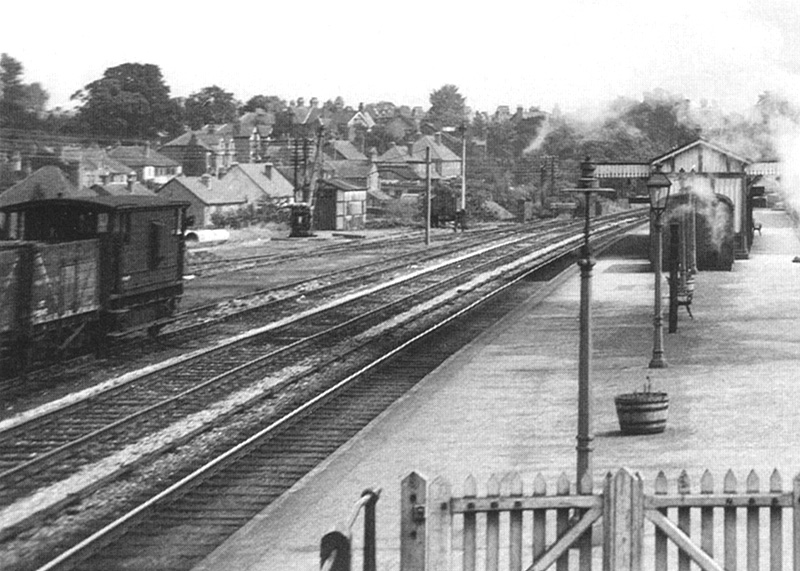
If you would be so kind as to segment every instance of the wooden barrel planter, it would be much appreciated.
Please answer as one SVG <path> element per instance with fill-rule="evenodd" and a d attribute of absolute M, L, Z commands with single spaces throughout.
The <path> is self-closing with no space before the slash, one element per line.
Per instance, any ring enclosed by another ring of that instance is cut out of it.
<path fill-rule="evenodd" d="M 666 392 L 642 392 L 640 393 L 629 393 L 616 396 L 615 402 L 620 428 L 624 434 L 651 434 L 663 432 L 666 427 L 669 398 Z"/>

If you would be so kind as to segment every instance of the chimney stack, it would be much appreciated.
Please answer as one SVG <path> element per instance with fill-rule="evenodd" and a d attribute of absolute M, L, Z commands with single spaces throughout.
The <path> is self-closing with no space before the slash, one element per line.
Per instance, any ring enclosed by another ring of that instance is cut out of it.
<path fill-rule="evenodd" d="M 210 186 L 211 175 L 207 173 L 206 173 L 202 175 L 201 174 L 200 181 L 205 187 L 209 188 Z"/>

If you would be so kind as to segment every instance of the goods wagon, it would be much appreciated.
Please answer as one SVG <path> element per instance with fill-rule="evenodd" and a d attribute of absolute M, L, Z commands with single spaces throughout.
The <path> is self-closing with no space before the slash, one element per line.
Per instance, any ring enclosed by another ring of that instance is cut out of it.
<path fill-rule="evenodd" d="M 89 350 L 100 351 L 106 338 L 138 329 L 156 330 L 173 315 L 183 291 L 182 281 L 184 258 L 183 227 L 186 204 L 167 201 L 159 197 L 130 195 L 30 201 L 4 206 L 0 212 L 0 369 L 4 372 L 18 373 L 35 362 L 54 359 Z"/>

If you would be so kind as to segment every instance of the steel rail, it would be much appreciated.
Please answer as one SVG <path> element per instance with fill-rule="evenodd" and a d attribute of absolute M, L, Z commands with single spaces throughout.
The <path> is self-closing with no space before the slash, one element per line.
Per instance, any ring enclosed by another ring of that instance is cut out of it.
<path fill-rule="evenodd" d="M 319 407 L 345 388 L 392 359 L 405 350 L 500 294 L 543 266 L 577 249 L 581 246 L 579 242 L 571 244 L 531 267 L 524 270 L 466 305 L 363 366 L 334 385 L 233 447 L 99 530 L 37 569 L 43 571 L 66 568 L 89 556 L 146 515 L 148 511 L 157 507 L 180 495 L 214 473 L 229 461 L 234 461 L 269 438 L 276 432 Z M 621 233 L 625 228 L 598 228 L 593 234 L 593 240 L 613 239 L 615 233 Z"/>

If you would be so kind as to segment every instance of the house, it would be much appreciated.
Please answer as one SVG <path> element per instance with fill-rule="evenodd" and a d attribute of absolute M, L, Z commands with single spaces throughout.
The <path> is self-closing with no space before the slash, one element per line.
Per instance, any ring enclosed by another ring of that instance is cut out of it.
<path fill-rule="evenodd" d="M 380 183 L 378 166 L 375 161 L 366 160 L 362 161 L 352 160 L 341 160 L 339 161 L 329 161 L 325 163 L 326 171 L 324 178 L 329 179 L 333 178 L 344 181 L 357 187 L 375 191 L 380 190 Z"/>
<path fill-rule="evenodd" d="M 294 185 L 282 172 L 271 163 L 248 163 L 235 165 L 221 178 L 232 188 L 243 189 L 249 201 L 254 202 L 261 200 L 267 200 L 278 205 L 288 204 L 294 201 Z"/>
<path fill-rule="evenodd" d="M 440 179 L 445 179 L 459 177 L 461 172 L 461 158 L 447 147 L 443 143 L 441 134 L 427 135 L 421 137 L 411 145 L 410 151 L 411 159 L 418 173 L 424 176 L 426 168 L 424 162 L 426 159 L 426 149 L 431 148 L 431 154 L 432 170 Z"/>
<path fill-rule="evenodd" d="M 190 131 L 164 144 L 159 150 L 161 154 L 181 164 L 183 174 L 190 176 L 199 176 L 206 173 L 218 174 L 228 169 L 235 161 L 235 143 L 231 134 L 224 129 L 219 129 L 215 126 L 210 126 L 198 131 Z"/>
<path fill-rule="evenodd" d="M 363 153 L 351 142 L 347 140 L 332 140 L 326 143 L 324 151 L 329 159 L 335 161 L 347 160 L 364 161 L 368 160 L 367 156 Z"/>
<path fill-rule="evenodd" d="M 67 165 L 67 169 L 72 172 L 73 183 L 80 187 L 88 188 L 96 184 L 122 183 L 126 184 L 129 178 L 136 175 L 135 170 L 110 156 L 107 151 L 95 145 L 91 147 L 69 146 L 63 147 L 59 155 L 60 160 Z"/>
<path fill-rule="evenodd" d="M 137 145 L 127 146 L 120 145 L 107 151 L 108 156 L 134 170 L 138 180 L 152 187 L 161 186 L 182 172 L 182 167 L 180 163 L 152 149 L 149 144 L 141 146 Z"/>
<path fill-rule="evenodd" d="M 213 219 L 215 214 L 234 213 L 252 203 L 246 192 L 240 188 L 208 174 L 204 174 L 200 176 L 191 176 L 181 175 L 173 178 L 157 190 L 157 194 L 171 200 L 176 200 L 189 203 L 186 216 L 194 220 L 192 226 L 198 228 L 214 226 Z"/>

